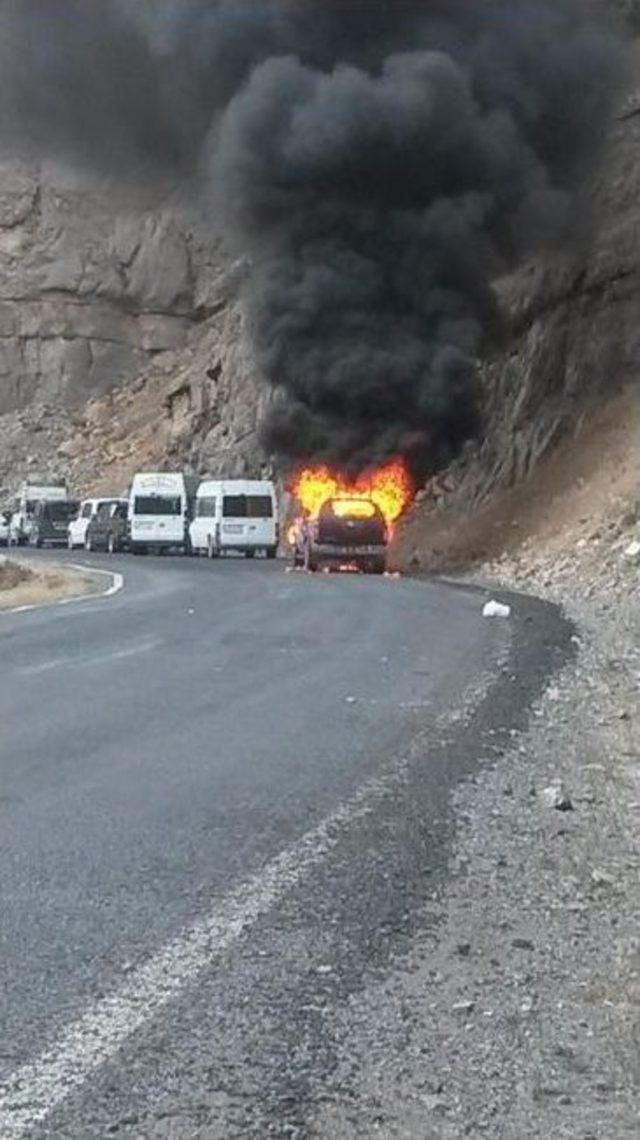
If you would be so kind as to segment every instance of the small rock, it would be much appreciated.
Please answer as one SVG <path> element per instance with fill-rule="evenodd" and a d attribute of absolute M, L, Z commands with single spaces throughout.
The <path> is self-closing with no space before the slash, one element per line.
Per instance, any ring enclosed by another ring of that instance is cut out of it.
<path fill-rule="evenodd" d="M 470 1014 L 475 1008 L 475 1001 L 464 1001 L 453 1004 L 452 1008 L 453 1012 Z"/>
<path fill-rule="evenodd" d="M 512 947 L 519 950 L 532 951 L 535 949 L 534 944 L 531 940 L 524 938 L 514 938 L 512 941 Z"/>
<path fill-rule="evenodd" d="M 625 549 L 624 554 L 625 559 L 636 564 L 640 563 L 640 541 L 635 540 Z"/>
<path fill-rule="evenodd" d="M 356 703 L 356 698 L 353 696 L 347 696 L 345 699 L 345 703 L 349 704 L 351 705 Z"/>
<path fill-rule="evenodd" d="M 542 790 L 540 794 L 543 802 L 547 807 L 564 812 L 574 811 L 574 807 L 570 796 L 561 781 L 558 780 Z"/>
<path fill-rule="evenodd" d="M 599 869 L 593 869 L 591 873 L 591 880 L 596 885 L 614 885 L 615 879 L 611 874 Z"/>
<path fill-rule="evenodd" d="M 466 958 L 470 955 L 471 949 L 471 943 L 462 943 L 457 945 L 457 952 L 460 957 Z"/>

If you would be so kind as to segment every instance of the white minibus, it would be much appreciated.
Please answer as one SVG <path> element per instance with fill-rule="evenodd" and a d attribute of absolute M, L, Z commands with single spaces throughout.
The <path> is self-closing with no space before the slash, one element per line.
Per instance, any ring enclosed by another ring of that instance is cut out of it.
<path fill-rule="evenodd" d="M 279 536 L 278 507 L 275 486 L 271 481 L 226 480 L 205 480 L 200 484 L 196 496 L 194 518 L 189 531 L 192 550 L 196 554 L 205 553 L 212 558 L 227 552 L 239 552 L 250 558 L 262 551 L 269 558 L 276 558 Z"/>

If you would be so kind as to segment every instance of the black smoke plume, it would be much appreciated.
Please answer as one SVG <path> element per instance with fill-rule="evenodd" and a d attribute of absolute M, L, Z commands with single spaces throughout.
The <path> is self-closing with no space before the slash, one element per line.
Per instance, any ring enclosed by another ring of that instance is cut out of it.
<path fill-rule="evenodd" d="M 247 314 L 259 365 L 276 394 L 264 431 L 265 445 L 287 463 L 310 459 L 337 461 L 356 470 L 400 452 L 424 472 L 446 461 L 479 427 L 478 360 L 501 326 L 491 281 L 535 250 L 567 240 L 590 163 L 598 152 L 623 62 L 614 35 L 587 0 L 344 0 L 110 0 L 7 0 L 0 4 L 0 136 L 6 145 L 51 149 L 130 176 L 156 170 L 171 170 L 186 179 L 209 172 L 213 195 L 229 241 L 252 258 Z"/>

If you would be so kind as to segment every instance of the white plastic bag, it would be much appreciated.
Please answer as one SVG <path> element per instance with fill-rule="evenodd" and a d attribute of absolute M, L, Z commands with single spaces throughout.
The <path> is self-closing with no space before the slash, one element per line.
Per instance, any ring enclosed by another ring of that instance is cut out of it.
<path fill-rule="evenodd" d="M 493 600 L 484 605 L 483 616 L 486 618 L 508 618 L 511 614 L 511 607 Z"/>

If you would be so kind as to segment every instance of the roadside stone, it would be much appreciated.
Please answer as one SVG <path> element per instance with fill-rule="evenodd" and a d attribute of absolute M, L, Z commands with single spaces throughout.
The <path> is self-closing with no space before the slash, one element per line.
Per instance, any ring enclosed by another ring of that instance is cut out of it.
<path fill-rule="evenodd" d="M 540 794 L 542 800 L 545 806 L 561 812 L 569 812 L 575 810 L 571 797 L 561 781 L 558 780 L 543 789 Z"/>
<path fill-rule="evenodd" d="M 614 876 L 598 868 L 594 868 L 591 873 L 591 880 L 595 885 L 612 886 L 616 883 Z"/>
<path fill-rule="evenodd" d="M 470 1000 L 455 1003 L 452 1007 L 452 1011 L 455 1013 L 461 1013 L 468 1014 L 472 1013 L 475 1009 L 476 1004 L 475 1001 Z"/>

